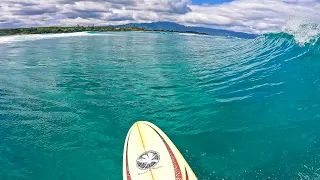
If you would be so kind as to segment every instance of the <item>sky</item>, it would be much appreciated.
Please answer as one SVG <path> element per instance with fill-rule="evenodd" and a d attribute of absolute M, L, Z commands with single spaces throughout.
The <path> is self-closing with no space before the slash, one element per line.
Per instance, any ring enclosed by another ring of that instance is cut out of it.
<path fill-rule="evenodd" d="M 0 0 L 0 28 L 30 27 L 43 26 L 61 26 L 88 25 L 93 25 L 97 26 L 104 25 L 116 25 L 134 22 L 138 23 L 147 22 L 168 21 L 190 26 L 199 26 L 220 29 L 259 34 L 270 32 L 277 32 L 282 30 L 288 22 L 297 19 L 315 19 L 320 19 L 320 0 Z"/>

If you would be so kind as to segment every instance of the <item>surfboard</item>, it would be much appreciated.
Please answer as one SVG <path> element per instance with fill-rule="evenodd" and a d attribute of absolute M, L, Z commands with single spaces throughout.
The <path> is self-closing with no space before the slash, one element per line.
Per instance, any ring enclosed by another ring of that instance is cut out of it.
<path fill-rule="evenodd" d="M 141 121 L 133 124 L 128 133 L 125 140 L 123 158 L 123 180 L 197 180 L 197 178 L 192 170 L 184 158 L 176 147 L 163 131 L 153 124 L 149 122 Z"/>

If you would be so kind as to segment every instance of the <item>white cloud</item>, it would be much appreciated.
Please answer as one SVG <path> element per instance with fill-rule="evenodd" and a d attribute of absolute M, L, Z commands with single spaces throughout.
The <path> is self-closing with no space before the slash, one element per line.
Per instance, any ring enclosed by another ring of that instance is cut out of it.
<path fill-rule="evenodd" d="M 225 29 L 253 33 L 262 33 L 281 30 L 290 17 L 299 17 L 312 14 L 312 18 L 319 18 L 320 4 L 320 0 L 235 0 L 231 2 L 215 5 L 192 5 L 191 0 L 94 0 L 4 0 L 0 5 L 0 28 L 9 27 L 34 26 L 67 25 L 73 25 L 77 24 L 88 25 L 100 25 L 121 24 L 133 22 L 172 21 L 191 26 L 200 26 Z"/>
<path fill-rule="evenodd" d="M 218 5 L 206 6 L 191 6 L 193 16 L 185 15 L 181 17 L 180 21 L 189 23 L 190 25 L 196 22 L 199 22 L 209 27 L 217 27 L 221 24 L 223 28 L 231 30 L 238 30 L 247 32 L 258 33 L 263 33 L 272 31 L 276 31 L 280 30 L 290 16 L 304 16 L 311 13 L 315 14 L 320 11 L 319 6 L 319 2 L 312 0 L 292 0 L 288 2 L 276 0 L 238 0 L 231 2 Z M 227 21 L 228 18 L 231 21 Z M 219 18 L 214 18 L 218 16 Z M 225 18 L 225 21 L 222 20 Z"/>
<path fill-rule="evenodd" d="M 77 18 L 71 19 L 63 19 L 59 22 L 63 25 L 66 26 L 70 25 L 74 26 L 79 24 L 94 25 L 104 25 L 105 23 L 105 21 L 103 20 L 91 18 L 86 18 L 86 19 L 78 17 Z"/>

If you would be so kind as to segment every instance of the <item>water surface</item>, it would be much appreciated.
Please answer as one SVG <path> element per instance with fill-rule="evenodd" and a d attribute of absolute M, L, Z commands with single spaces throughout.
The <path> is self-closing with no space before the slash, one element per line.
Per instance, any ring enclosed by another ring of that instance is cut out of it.
<path fill-rule="evenodd" d="M 65 35 L 41 35 L 0 38 L 0 138 L 0 180 L 19 179 L 69 179 L 122 180 L 122 155 L 124 139 L 129 128 L 135 121 L 146 120 L 155 124 L 165 131 L 181 151 L 200 180 L 225 179 L 316 179 L 320 166 L 320 51 L 319 42 L 302 46 L 296 43 L 292 36 L 283 33 L 263 35 L 255 39 L 240 39 L 223 37 L 175 34 L 143 33 L 80 33 Z"/>

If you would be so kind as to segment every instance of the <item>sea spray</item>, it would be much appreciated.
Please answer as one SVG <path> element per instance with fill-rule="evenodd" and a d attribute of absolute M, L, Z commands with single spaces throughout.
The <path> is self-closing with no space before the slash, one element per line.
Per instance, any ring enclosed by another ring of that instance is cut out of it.
<path fill-rule="evenodd" d="M 300 44 L 300 45 L 304 45 L 307 43 L 312 43 L 312 44 L 316 43 L 318 39 L 320 36 L 320 15 L 314 14 L 310 15 L 292 16 L 288 19 L 288 20 L 285 25 L 282 29 L 282 31 L 291 35 L 293 35 L 296 42 Z"/>

